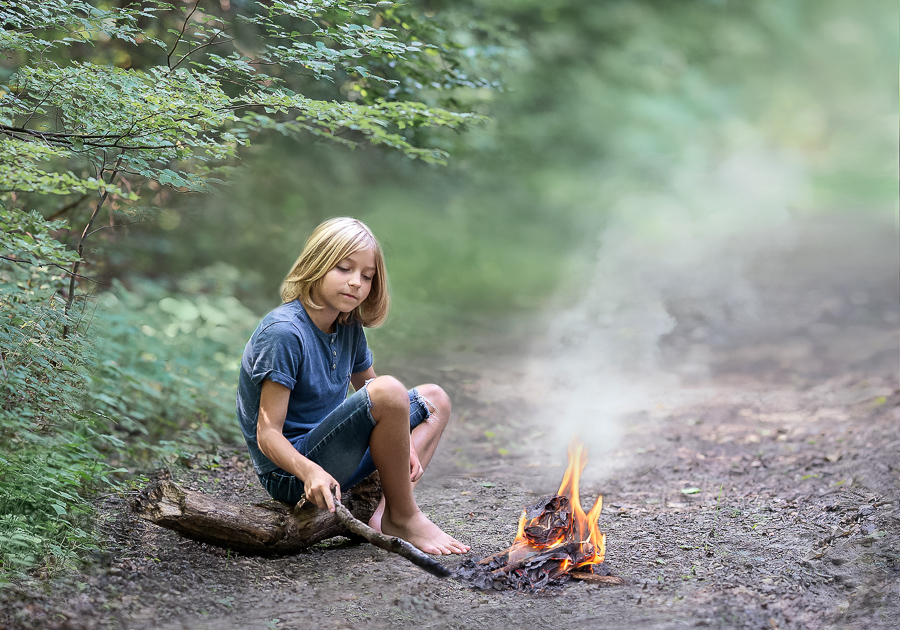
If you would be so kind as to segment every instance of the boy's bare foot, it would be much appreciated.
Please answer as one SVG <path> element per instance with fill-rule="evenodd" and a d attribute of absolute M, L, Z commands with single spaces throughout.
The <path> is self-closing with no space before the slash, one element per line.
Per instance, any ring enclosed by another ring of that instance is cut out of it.
<path fill-rule="evenodd" d="M 463 544 L 444 532 L 420 511 L 403 523 L 395 523 L 386 512 L 382 515 L 381 524 L 381 530 L 384 534 L 398 537 L 410 543 L 422 551 L 435 555 L 462 554 L 466 553 L 470 550 L 469 546 Z"/>
<path fill-rule="evenodd" d="M 382 499 L 372 516 L 368 522 L 368 526 L 377 532 L 382 533 L 381 524 L 383 516 L 384 510 L 384 500 Z"/>

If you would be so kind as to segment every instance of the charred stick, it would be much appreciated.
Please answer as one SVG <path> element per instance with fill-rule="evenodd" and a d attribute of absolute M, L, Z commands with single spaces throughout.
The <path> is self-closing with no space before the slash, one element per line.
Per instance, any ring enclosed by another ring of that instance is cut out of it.
<path fill-rule="evenodd" d="M 497 576 L 511 572 L 521 568 L 541 557 L 542 555 L 546 555 L 546 560 L 553 559 L 549 557 L 553 550 L 538 550 L 527 553 L 521 557 L 513 561 L 507 559 L 507 563 L 502 567 L 493 571 L 492 574 Z M 509 552 L 511 550 L 506 550 L 504 554 Z"/>
<path fill-rule="evenodd" d="M 575 579 L 596 583 L 606 585 L 621 585 L 625 583 L 625 581 L 622 577 L 607 575 L 607 576 L 584 572 L 572 571 L 567 574 Z"/>
<path fill-rule="evenodd" d="M 372 544 L 385 550 L 400 555 L 431 574 L 441 578 L 449 577 L 451 573 L 447 568 L 409 543 L 397 537 L 387 536 L 376 531 L 354 517 L 350 511 L 335 497 L 334 501 L 335 507 L 335 514 L 342 524 L 351 532 L 363 538 Z"/>
<path fill-rule="evenodd" d="M 483 558 L 476 563 L 479 565 L 485 565 L 489 564 L 494 561 L 501 561 L 505 563 L 507 559 L 509 553 L 512 548 L 511 547 L 507 549 L 490 555 Z"/>

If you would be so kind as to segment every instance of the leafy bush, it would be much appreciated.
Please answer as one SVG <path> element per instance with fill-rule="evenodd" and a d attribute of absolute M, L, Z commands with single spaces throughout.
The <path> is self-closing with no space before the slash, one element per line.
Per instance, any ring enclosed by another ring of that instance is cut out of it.
<path fill-rule="evenodd" d="M 96 445 L 104 440 L 84 413 L 84 390 L 94 357 L 82 336 L 60 337 L 65 317 L 63 300 L 57 296 L 66 279 L 59 267 L 71 262 L 74 256 L 51 236 L 53 230 L 61 229 L 61 222 L 46 222 L 38 216 L 0 207 L 0 251 L 4 252 L 0 270 L 0 439 L 6 448 L 0 456 L 0 568 L 11 572 L 52 556 L 61 562 L 70 559 L 75 551 L 94 545 L 83 527 L 90 510 L 81 490 L 95 486 L 107 470 Z"/>
<path fill-rule="evenodd" d="M 0 439 L 6 448 L 0 455 L 0 574 L 13 574 L 33 565 L 64 566 L 97 543 L 91 533 L 89 494 L 111 481 L 109 474 L 148 463 L 164 462 L 237 437 L 233 395 L 240 349 L 257 319 L 232 296 L 238 272 L 222 264 L 185 276 L 171 291 L 146 279 L 126 288 L 122 283 L 66 316 L 61 294 L 67 279 L 61 269 L 75 257 L 51 236 L 62 224 L 0 206 L 0 313 Z M 71 333 L 65 338 L 61 332 L 68 320 Z"/>
<path fill-rule="evenodd" d="M 132 460 L 145 460 L 149 456 L 158 463 L 164 463 L 197 447 L 208 447 L 241 437 L 234 416 L 234 392 L 242 347 L 258 319 L 232 295 L 238 272 L 222 263 L 181 278 L 172 292 L 152 281 L 137 280 L 129 287 L 117 281 L 114 288 L 100 297 L 93 325 L 97 333 L 93 346 L 102 359 L 93 374 L 88 388 L 94 411 L 128 445 L 127 453 Z"/>

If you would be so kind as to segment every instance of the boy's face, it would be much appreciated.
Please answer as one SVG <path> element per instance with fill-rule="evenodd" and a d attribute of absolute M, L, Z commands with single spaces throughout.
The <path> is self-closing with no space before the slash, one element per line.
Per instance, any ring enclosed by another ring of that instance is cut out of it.
<path fill-rule="evenodd" d="M 326 309 L 333 310 L 335 318 L 340 313 L 346 313 L 351 311 L 361 304 L 367 297 L 371 289 L 376 270 L 375 263 L 375 252 L 371 249 L 365 249 L 354 252 L 340 261 L 322 277 L 316 292 L 315 301 Z"/>

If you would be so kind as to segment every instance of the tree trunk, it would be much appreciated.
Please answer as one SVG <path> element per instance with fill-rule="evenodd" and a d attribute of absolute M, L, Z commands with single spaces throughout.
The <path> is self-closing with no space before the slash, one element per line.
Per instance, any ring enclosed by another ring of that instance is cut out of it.
<path fill-rule="evenodd" d="M 133 508 L 138 517 L 199 541 L 248 553 L 269 554 L 291 554 L 331 537 L 352 535 L 333 512 L 317 508 L 312 502 L 303 502 L 296 508 L 277 501 L 271 501 L 253 506 L 240 506 L 197 492 L 184 490 L 168 479 L 151 483 L 134 502 Z M 371 518 L 381 497 L 380 482 L 376 472 L 343 495 L 342 502 L 354 517 L 365 523 Z"/>

